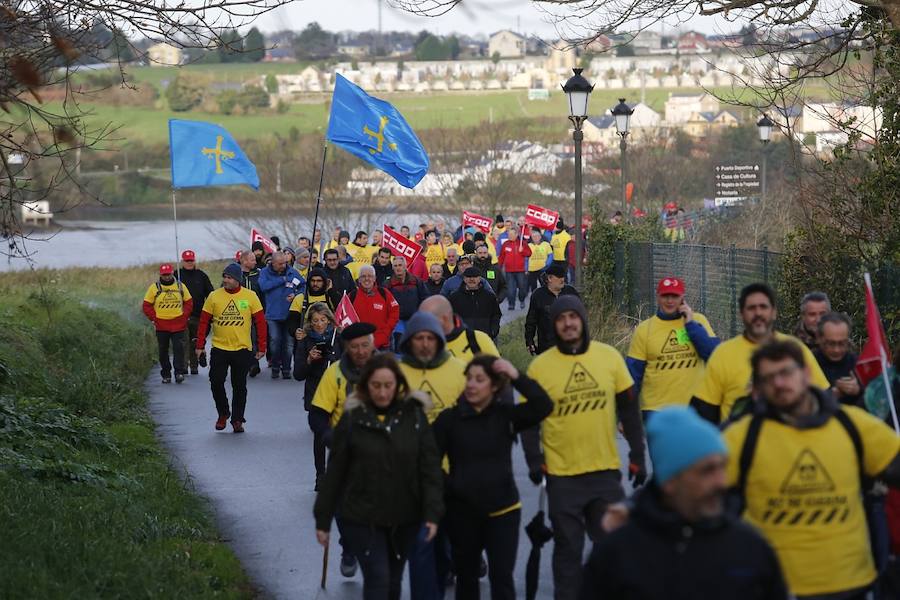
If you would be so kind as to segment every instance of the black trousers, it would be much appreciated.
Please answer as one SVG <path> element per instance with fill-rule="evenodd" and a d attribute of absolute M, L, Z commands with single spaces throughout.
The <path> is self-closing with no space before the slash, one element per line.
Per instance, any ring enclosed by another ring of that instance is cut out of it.
<path fill-rule="evenodd" d="M 253 361 L 253 353 L 249 350 L 243 350 L 229 351 L 213 347 L 210 355 L 209 374 L 211 389 L 219 417 L 230 417 L 233 422 L 245 422 L 244 415 L 247 397 L 247 377 L 249 369 Z M 231 411 L 229 409 L 229 403 L 225 387 L 225 382 L 229 369 L 231 373 L 232 401 Z"/>
<path fill-rule="evenodd" d="M 172 363 L 169 356 L 169 347 L 171 343 L 174 365 L 175 375 L 186 373 L 183 344 L 184 344 L 185 330 L 177 332 L 156 331 L 161 376 L 167 378 L 171 376 L 172 368 Z"/>
<path fill-rule="evenodd" d="M 456 575 L 456 600 L 480 600 L 479 573 L 482 551 L 486 551 L 491 594 L 491 600 L 514 600 L 516 596 L 513 574 L 516 561 L 521 513 L 520 508 L 495 518 L 473 514 L 457 504 L 448 504 L 448 511 L 445 521 L 450 538 L 452 554 Z"/>
<path fill-rule="evenodd" d="M 541 271 L 532 271 L 528 272 L 528 288 L 529 292 L 534 292 L 537 288 L 541 286 L 541 280 L 540 278 L 543 273 L 542 269 Z"/>
<path fill-rule="evenodd" d="M 621 473 L 617 470 L 604 470 L 572 476 L 547 476 L 547 487 L 549 516 L 554 534 L 554 542 L 552 562 L 555 600 L 576 600 L 581 586 L 584 543 L 585 533 L 596 543 L 603 535 L 601 520 L 608 505 L 624 499 L 624 491 L 621 484 Z"/>
<path fill-rule="evenodd" d="M 342 520 L 341 529 L 344 545 L 358 560 L 363 576 L 363 600 L 400 600 L 403 573 L 407 551 L 418 529 L 418 525 L 409 525 L 390 528 L 373 526 L 350 521 Z"/>
<path fill-rule="evenodd" d="M 198 359 L 195 350 L 197 334 L 200 317 L 191 316 L 188 320 L 187 337 L 185 347 L 185 354 L 186 364 L 188 364 L 192 370 L 198 369 Z"/>

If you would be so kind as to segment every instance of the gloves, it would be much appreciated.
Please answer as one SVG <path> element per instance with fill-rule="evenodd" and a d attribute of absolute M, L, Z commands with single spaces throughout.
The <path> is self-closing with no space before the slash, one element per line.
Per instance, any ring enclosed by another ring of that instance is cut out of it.
<path fill-rule="evenodd" d="M 633 488 L 637 488 L 644 485 L 647 479 L 647 474 L 645 466 L 643 464 L 639 465 L 631 463 L 628 470 L 628 478 L 632 483 Z"/>
<path fill-rule="evenodd" d="M 528 476 L 531 482 L 535 485 L 540 485 L 544 478 L 545 469 L 545 465 L 541 464 L 534 467 L 529 468 Z"/>

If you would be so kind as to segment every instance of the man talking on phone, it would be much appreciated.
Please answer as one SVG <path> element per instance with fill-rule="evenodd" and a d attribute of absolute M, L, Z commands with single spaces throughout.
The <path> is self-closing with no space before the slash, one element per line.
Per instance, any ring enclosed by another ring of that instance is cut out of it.
<path fill-rule="evenodd" d="M 640 398 L 642 414 L 646 422 L 650 413 L 671 405 L 687 405 L 690 401 L 692 391 L 702 377 L 706 361 L 720 342 L 704 315 L 694 312 L 685 301 L 685 284 L 680 278 L 666 277 L 658 281 L 656 298 L 657 304 L 657 314 L 641 323 L 635 329 L 627 356 L 626 363 L 634 381 L 635 394 Z"/>

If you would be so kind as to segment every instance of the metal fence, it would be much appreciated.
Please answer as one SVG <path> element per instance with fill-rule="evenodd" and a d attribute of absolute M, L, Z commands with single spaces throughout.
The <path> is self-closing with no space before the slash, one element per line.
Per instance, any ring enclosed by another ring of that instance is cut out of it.
<path fill-rule="evenodd" d="M 777 279 L 782 255 L 766 250 L 755 250 L 679 243 L 617 242 L 614 248 L 615 274 L 614 298 L 622 313 L 635 319 L 644 319 L 655 313 L 656 284 L 662 277 L 673 276 L 684 280 L 686 287 L 685 301 L 695 310 L 705 315 L 718 335 L 723 338 L 732 337 L 740 331 L 742 324 L 737 309 L 738 296 L 742 287 L 753 282 L 769 283 Z"/>

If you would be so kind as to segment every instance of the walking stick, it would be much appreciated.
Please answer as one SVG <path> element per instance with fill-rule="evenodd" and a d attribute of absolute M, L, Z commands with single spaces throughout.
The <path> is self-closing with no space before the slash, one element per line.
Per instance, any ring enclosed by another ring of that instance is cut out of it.
<path fill-rule="evenodd" d="M 326 590 L 327 571 L 328 567 L 329 549 L 330 540 L 324 545 L 323 556 L 323 564 L 322 569 L 321 582 L 320 586 L 322 590 Z"/>

